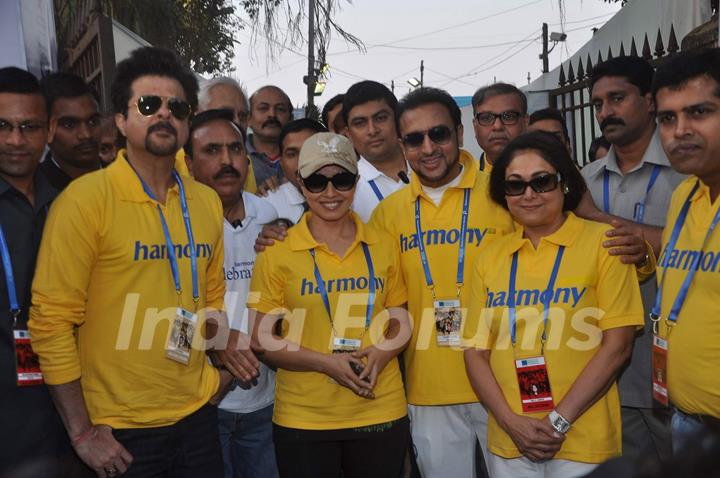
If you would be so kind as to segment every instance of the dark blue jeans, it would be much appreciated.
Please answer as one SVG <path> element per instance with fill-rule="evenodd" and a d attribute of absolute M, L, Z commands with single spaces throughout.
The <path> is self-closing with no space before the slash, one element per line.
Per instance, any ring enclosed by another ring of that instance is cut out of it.
<path fill-rule="evenodd" d="M 273 413 L 273 406 L 272 405 L 253 412 L 242 414 L 218 409 L 220 439 L 225 467 L 225 478 L 278 478 L 278 473 L 274 449 L 272 417 Z"/>
<path fill-rule="evenodd" d="M 113 436 L 133 455 L 133 462 L 123 478 L 223 478 L 222 456 L 218 434 L 218 426 L 217 407 L 209 405 L 205 406 L 171 426 L 151 428 L 131 429 L 114 429 Z"/>

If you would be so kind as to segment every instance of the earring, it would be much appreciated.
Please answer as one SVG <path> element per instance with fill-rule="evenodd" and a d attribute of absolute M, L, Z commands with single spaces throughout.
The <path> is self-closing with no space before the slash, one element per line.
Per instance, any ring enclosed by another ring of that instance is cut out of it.
<path fill-rule="evenodd" d="M 568 186 L 566 184 L 563 188 L 563 192 L 564 194 L 568 194 L 569 192 L 570 191 Z"/>

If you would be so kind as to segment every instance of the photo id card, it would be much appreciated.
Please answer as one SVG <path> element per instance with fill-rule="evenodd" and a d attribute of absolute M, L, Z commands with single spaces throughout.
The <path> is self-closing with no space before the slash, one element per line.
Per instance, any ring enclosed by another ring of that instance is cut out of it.
<path fill-rule="evenodd" d="M 530 413 L 550 411 L 554 410 L 554 404 L 547 370 L 545 360 L 543 356 L 515 360 L 515 365 L 520 393 L 522 408 L 523 412 Z"/>
<path fill-rule="evenodd" d="M 191 348 L 197 322 L 197 315 L 185 309 L 178 307 L 176 313 L 172 326 L 166 350 L 166 357 L 170 359 L 185 365 L 189 363 L 191 352 Z"/>
<path fill-rule="evenodd" d="M 17 386 L 28 386 L 43 384 L 43 378 L 39 363 L 39 359 L 32 349 L 29 331 L 17 329 L 13 331 L 14 337 L 16 361 Z"/>
<path fill-rule="evenodd" d="M 362 343 L 362 339 L 352 339 L 341 337 L 333 337 L 333 347 L 332 354 L 352 353 L 360 350 Z M 365 367 L 351 360 L 350 365 L 353 371 L 356 375 L 360 375 Z M 338 384 L 335 380 L 328 376 L 329 383 Z"/>
<path fill-rule="evenodd" d="M 653 398 L 659 403 L 665 406 L 669 404 L 667 381 L 667 361 L 668 341 L 656 335 L 653 336 L 652 359 L 652 380 Z"/>
<path fill-rule="evenodd" d="M 461 310 L 459 299 L 443 299 L 434 301 L 434 307 L 436 334 L 438 346 L 459 346 L 461 342 L 460 340 Z"/>

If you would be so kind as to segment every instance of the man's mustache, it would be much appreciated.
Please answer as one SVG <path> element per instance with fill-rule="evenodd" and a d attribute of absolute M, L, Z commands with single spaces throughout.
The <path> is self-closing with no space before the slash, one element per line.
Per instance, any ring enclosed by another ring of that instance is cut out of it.
<path fill-rule="evenodd" d="M 609 117 L 605 119 L 600 123 L 600 129 L 603 130 L 607 127 L 611 125 L 615 125 L 624 126 L 627 124 L 621 119 L 616 117 Z"/>
<path fill-rule="evenodd" d="M 147 132 L 150 134 L 156 131 L 163 130 L 177 136 L 177 130 L 173 127 L 171 123 L 166 121 L 161 121 L 149 127 Z"/>
<path fill-rule="evenodd" d="M 77 151 L 86 151 L 90 149 L 99 149 L 99 142 L 98 142 L 94 140 L 88 140 L 80 143 L 76 145 L 73 149 Z"/>
<path fill-rule="evenodd" d="M 214 176 L 214 179 L 219 179 L 224 176 L 228 176 L 228 175 L 236 177 L 240 177 L 240 174 L 236 169 L 229 165 L 225 165 Z"/>
<path fill-rule="evenodd" d="M 281 127 L 281 125 L 279 121 L 275 119 L 271 118 L 264 122 L 262 126 L 263 128 L 269 126 L 274 125 L 278 127 Z"/>

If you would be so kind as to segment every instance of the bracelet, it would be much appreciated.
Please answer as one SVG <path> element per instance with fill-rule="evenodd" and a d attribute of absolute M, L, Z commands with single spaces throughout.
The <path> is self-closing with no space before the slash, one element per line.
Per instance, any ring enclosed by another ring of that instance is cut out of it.
<path fill-rule="evenodd" d="M 73 446 L 78 446 L 89 439 L 97 437 L 97 429 L 93 426 L 92 426 L 80 435 L 71 439 Z"/>

